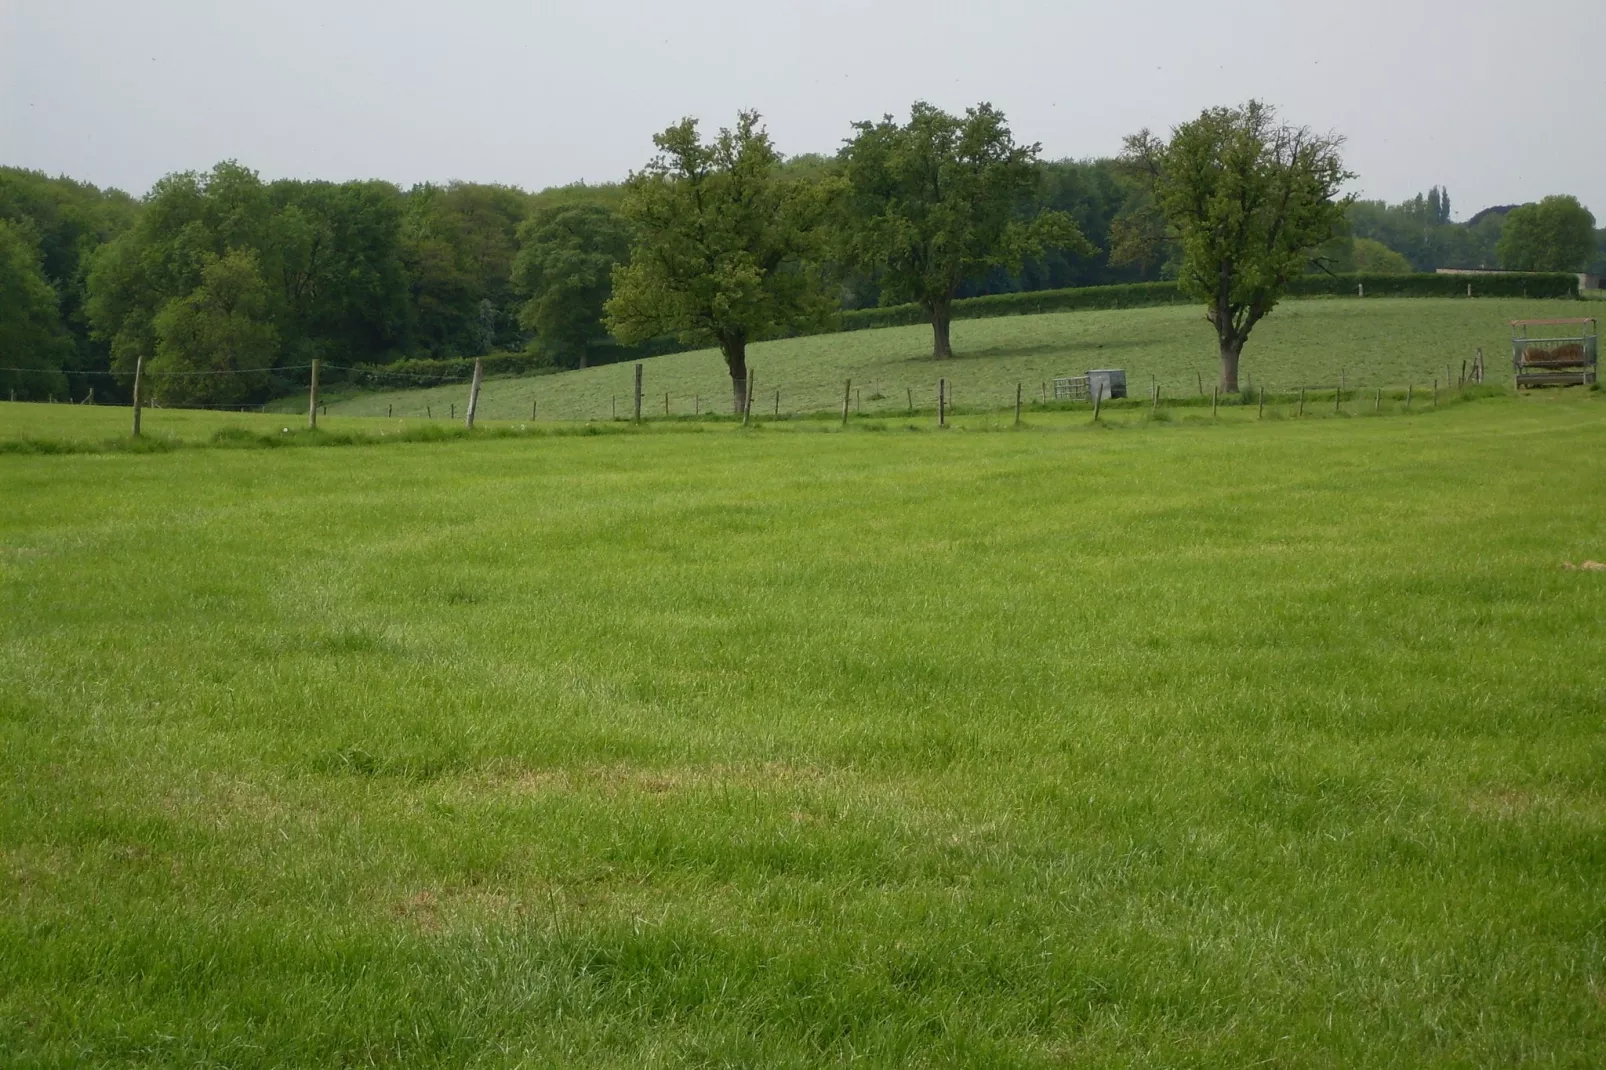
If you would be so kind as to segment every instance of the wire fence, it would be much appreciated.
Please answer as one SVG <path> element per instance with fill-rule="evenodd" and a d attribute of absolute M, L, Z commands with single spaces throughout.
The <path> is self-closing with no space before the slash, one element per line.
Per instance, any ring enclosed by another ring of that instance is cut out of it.
<path fill-rule="evenodd" d="M 396 391 L 379 412 L 376 399 L 369 399 L 363 416 L 444 421 L 469 420 L 470 409 L 482 420 L 645 421 L 667 419 L 741 420 L 745 417 L 734 387 L 719 383 L 709 390 L 685 389 L 683 377 L 672 377 L 670 390 L 655 390 L 649 362 L 614 365 L 623 372 L 620 391 L 606 394 L 541 389 L 545 376 L 519 377 L 518 397 L 481 398 L 475 374 L 425 374 L 318 362 L 267 369 L 145 370 L 142 408 L 293 415 L 304 412 L 312 423 L 355 391 L 367 394 Z M 1481 350 L 1472 358 L 1442 367 L 1443 375 L 1383 384 L 1341 368 L 1330 374 L 1277 383 L 1256 380 L 1251 369 L 1244 369 L 1239 393 L 1224 393 L 1197 367 L 1190 382 L 1149 374 L 1130 377 L 1116 390 L 1103 385 L 1089 393 L 1087 372 L 1012 383 L 935 375 L 917 383 L 871 376 L 862 380 L 810 378 L 767 383 L 762 368 L 750 368 L 751 407 L 746 420 L 892 420 L 935 416 L 940 424 L 950 416 L 1081 410 L 1099 407 L 1160 409 L 1257 405 L 1297 398 L 1302 412 L 1313 399 L 1326 399 L 1339 408 L 1369 392 L 1380 406 L 1384 392 L 1436 397 L 1439 391 L 1487 380 Z M 252 377 L 259 389 L 269 381 L 278 397 L 264 401 L 201 401 L 194 390 L 174 389 L 174 385 L 218 380 L 222 377 Z M 92 384 L 81 397 L 47 398 L 53 403 L 130 405 L 136 372 L 118 370 L 72 373 L 110 386 L 98 393 Z M 462 399 L 439 397 L 442 387 L 463 387 Z M 39 372 L 44 370 L 0 365 L 0 372 Z"/>

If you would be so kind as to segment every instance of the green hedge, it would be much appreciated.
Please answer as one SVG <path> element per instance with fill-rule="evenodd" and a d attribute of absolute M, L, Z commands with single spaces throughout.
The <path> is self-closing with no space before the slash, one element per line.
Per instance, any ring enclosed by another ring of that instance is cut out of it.
<path fill-rule="evenodd" d="M 475 358 L 450 358 L 446 359 L 409 359 L 382 365 L 366 365 L 346 374 L 346 380 L 366 386 L 406 386 L 410 383 L 396 381 L 405 375 L 413 385 L 424 386 L 434 385 L 427 380 L 435 380 L 441 383 L 467 381 L 472 375 Z M 556 370 L 549 356 L 528 352 L 496 353 L 483 356 L 485 375 L 530 375 Z"/>
<path fill-rule="evenodd" d="M 1565 272 L 1468 276 L 1429 274 L 1391 275 L 1356 274 L 1303 276 L 1289 286 L 1290 297 L 1356 296 L 1363 285 L 1366 296 L 1450 297 L 1464 296 L 1470 283 L 1474 297 L 1577 298 L 1577 276 Z M 953 318 L 962 319 L 1068 311 L 1131 308 L 1197 303 L 1174 282 L 1155 282 L 1003 294 L 956 300 Z M 924 309 L 914 303 L 845 312 L 841 317 L 841 330 L 850 331 L 929 322 Z"/>
<path fill-rule="evenodd" d="M 1290 296 L 1357 296 L 1362 285 L 1367 296 L 1444 297 L 1465 297 L 1470 284 L 1473 297 L 1579 298 L 1577 275 L 1569 273 L 1520 273 L 1492 275 L 1451 275 L 1434 273 L 1427 274 L 1391 275 L 1358 274 L 1329 276 L 1307 276 L 1294 280 L 1289 289 Z"/>
<path fill-rule="evenodd" d="M 408 376 L 419 386 L 430 386 L 430 378 L 443 382 L 468 381 L 472 374 L 474 357 L 437 359 L 408 359 L 382 365 L 363 365 L 353 371 L 343 373 L 346 381 L 367 386 L 404 386 L 399 377 Z M 686 349 L 671 337 L 653 339 L 631 346 L 608 343 L 593 344 L 588 351 L 589 363 L 593 366 L 647 358 Z M 559 371 L 549 354 L 536 351 L 491 353 L 483 357 L 485 375 L 535 375 Z M 340 381 L 331 376 L 325 381 Z"/>

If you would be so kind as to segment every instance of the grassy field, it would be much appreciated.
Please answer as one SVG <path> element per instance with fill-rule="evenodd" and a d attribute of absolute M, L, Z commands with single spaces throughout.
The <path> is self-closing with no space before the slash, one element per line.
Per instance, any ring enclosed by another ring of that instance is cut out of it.
<path fill-rule="evenodd" d="M 1563 570 L 1563 561 L 1606 560 L 1606 402 L 1598 393 L 1481 400 L 1413 418 L 1053 424 L 1018 433 L 637 433 L 298 450 L 182 450 L 158 455 L 0 456 L 0 1063 L 19 1066 L 322 1065 L 548 1066 L 1601 1066 L 1606 1053 L 1606 573 Z"/>
<path fill-rule="evenodd" d="M 775 413 L 777 389 L 781 414 L 839 408 L 845 377 L 856 380 L 864 413 L 897 414 L 910 405 L 931 408 L 939 376 L 949 379 L 960 406 L 1001 408 L 1012 404 L 1017 383 L 1024 384 L 1028 398 L 1038 396 L 1045 381 L 1096 367 L 1124 367 L 1133 393 L 1146 393 L 1153 381 L 1169 396 L 1197 395 L 1200 378 L 1208 391 L 1217 365 L 1212 332 L 1198 307 L 1169 306 L 1134 310 L 1068 313 L 960 321 L 952 325 L 956 359 L 939 364 L 930 360 L 930 329 L 916 326 L 759 343 L 749 349 L 762 411 Z M 1491 375 L 1508 382 L 1510 319 L 1586 315 L 1578 301 L 1410 299 L 1322 299 L 1286 302 L 1256 330 L 1244 354 L 1244 369 L 1250 381 L 1277 390 L 1335 386 L 1342 371 L 1351 386 L 1426 386 L 1483 348 Z M 528 420 L 533 400 L 539 420 L 606 419 L 630 410 L 632 366 L 614 365 L 555 375 L 492 380 L 485 385 L 481 412 L 491 419 Z M 668 392 L 671 414 L 731 410 L 729 379 L 718 352 L 702 351 L 655 358 L 645 363 L 646 410 L 661 415 Z M 442 414 L 453 404 L 462 412 L 467 387 L 455 385 L 425 390 L 365 393 L 331 406 L 331 413 L 366 416 Z"/>

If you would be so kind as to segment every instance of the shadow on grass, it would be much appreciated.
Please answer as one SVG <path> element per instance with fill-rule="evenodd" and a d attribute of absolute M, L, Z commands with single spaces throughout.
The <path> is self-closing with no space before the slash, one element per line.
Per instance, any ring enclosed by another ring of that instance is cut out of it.
<path fill-rule="evenodd" d="M 1115 353 L 1152 347 L 1152 339 L 1115 339 L 1106 341 L 1072 340 L 1045 343 L 1010 345 L 997 345 L 979 349 L 967 349 L 958 346 L 950 358 L 940 361 L 934 360 L 928 352 L 908 358 L 902 363 L 910 365 L 922 365 L 933 369 L 975 361 L 987 361 L 1017 357 L 1085 355 L 1090 358 L 1100 353 Z"/>

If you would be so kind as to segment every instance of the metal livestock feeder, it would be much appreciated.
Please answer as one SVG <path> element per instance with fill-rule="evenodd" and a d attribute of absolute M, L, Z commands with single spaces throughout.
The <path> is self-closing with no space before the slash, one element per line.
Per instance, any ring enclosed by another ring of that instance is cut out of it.
<path fill-rule="evenodd" d="M 1515 383 L 1519 389 L 1543 386 L 1569 386 L 1594 384 L 1597 380 L 1598 336 L 1595 318 L 1511 320 L 1513 335 L 1513 364 Z M 1541 329 L 1537 337 L 1530 332 Z"/>

